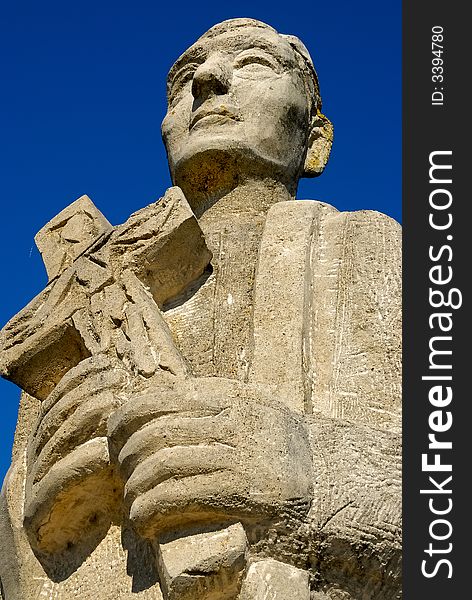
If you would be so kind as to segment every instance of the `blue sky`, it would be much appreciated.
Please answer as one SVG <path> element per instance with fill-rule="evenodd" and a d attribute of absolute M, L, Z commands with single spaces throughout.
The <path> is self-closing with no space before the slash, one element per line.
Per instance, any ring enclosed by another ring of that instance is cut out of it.
<path fill-rule="evenodd" d="M 216 22 L 233 17 L 252 17 L 265 21 L 282 33 L 297 34 L 309 49 L 319 74 L 324 112 L 334 123 L 335 139 L 331 160 L 322 177 L 301 182 L 298 197 L 325 201 L 342 210 L 375 209 L 401 219 L 401 2 L 397 0 L 372 1 L 333 0 L 323 5 L 312 2 L 245 1 L 167 2 L 164 6 L 156 0 L 55 2 L 5 2 L 0 23 L 0 44 L 2 91 L 0 98 L 0 168 L 2 201 L 0 278 L 2 285 L 0 328 L 46 286 L 45 270 L 32 238 L 45 223 L 82 194 L 87 194 L 114 225 L 124 221 L 130 213 L 159 198 L 170 184 L 164 148 L 160 136 L 160 124 L 165 111 L 165 76 L 172 63 L 195 39 Z M 13 384 L 1 380 L 0 385 L 0 482 L 8 468 L 20 393 Z"/>

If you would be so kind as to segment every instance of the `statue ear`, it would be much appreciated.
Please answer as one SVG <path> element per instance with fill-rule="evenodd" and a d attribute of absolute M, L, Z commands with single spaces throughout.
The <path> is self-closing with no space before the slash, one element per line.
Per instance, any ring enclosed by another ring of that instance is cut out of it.
<path fill-rule="evenodd" d="M 333 140 L 333 125 L 319 110 L 313 120 L 308 140 L 308 148 L 304 166 L 303 177 L 315 177 L 320 175 L 323 171 L 327 163 L 330 153 Z"/>

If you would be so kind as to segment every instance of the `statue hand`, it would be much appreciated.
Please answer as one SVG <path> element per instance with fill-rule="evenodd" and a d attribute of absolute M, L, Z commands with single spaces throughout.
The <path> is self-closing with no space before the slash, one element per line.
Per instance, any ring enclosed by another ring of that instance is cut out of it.
<path fill-rule="evenodd" d="M 123 368 L 103 356 L 98 355 L 84 360 L 69 372 L 43 402 L 38 420 L 28 445 L 25 514 L 25 524 L 33 547 L 50 552 L 59 550 L 85 536 L 86 529 L 97 525 L 116 502 L 120 492 L 120 487 L 110 465 L 106 435 L 108 416 L 121 404 L 116 394 L 126 380 L 126 374 Z M 96 493 L 102 497 L 97 504 Z"/>
<path fill-rule="evenodd" d="M 173 342 L 171 334 L 151 296 L 132 272 L 121 274 L 129 301 L 119 286 L 115 286 L 114 293 L 119 308 L 106 322 L 110 331 L 103 338 L 106 343 L 103 351 L 83 360 L 64 375 L 52 392 L 43 401 L 39 419 L 28 445 L 28 466 L 25 511 L 25 524 L 29 532 L 32 546 L 52 552 L 86 537 L 86 530 L 96 530 L 103 516 L 103 525 L 109 523 L 121 500 L 121 482 L 115 475 L 115 468 L 110 461 L 107 434 L 108 419 L 126 397 L 153 373 L 162 382 L 187 372 L 187 366 Z M 118 356 L 112 359 L 105 353 L 114 350 Z"/>
<path fill-rule="evenodd" d="M 270 517 L 278 514 L 289 504 L 308 504 L 311 495 L 312 477 L 311 453 L 303 420 L 281 403 L 267 398 L 258 387 L 231 380 L 216 378 L 179 380 L 174 386 L 156 386 L 122 406 L 110 419 L 109 432 L 112 447 L 116 453 L 125 485 L 125 502 L 129 510 L 131 520 L 141 535 L 152 538 L 169 529 L 206 521 L 217 522 Z"/>

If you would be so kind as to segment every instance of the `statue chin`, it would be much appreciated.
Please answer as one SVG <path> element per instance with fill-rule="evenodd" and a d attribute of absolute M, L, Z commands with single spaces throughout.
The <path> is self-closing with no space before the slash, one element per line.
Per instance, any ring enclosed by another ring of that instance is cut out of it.
<path fill-rule="evenodd" d="M 229 140 L 225 138 L 217 138 L 212 140 L 204 139 L 189 142 L 174 161 L 170 152 L 169 156 L 174 184 L 181 188 L 193 210 L 197 215 L 207 208 L 207 204 L 216 201 L 238 186 L 248 181 L 261 179 L 278 181 L 285 185 L 290 192 L 295 193 L 297 178 L 294 174 L 293 166 L 280 161 L 257 148 L 251 147 L 241 141 Z"/>

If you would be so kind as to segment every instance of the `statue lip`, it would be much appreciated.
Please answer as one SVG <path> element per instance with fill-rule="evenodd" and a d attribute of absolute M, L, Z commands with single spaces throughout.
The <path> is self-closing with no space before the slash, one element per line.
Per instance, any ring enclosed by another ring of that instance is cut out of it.
<path fill-rule="evenodd" d="M 197 122 L 207 117 L 225 117 L 231 120 L 236 121 L 240 121 L 241 119 L 236 113 L 236 111 L 232 110 L 233 107 L 230 108 L 225 105 L 221 104 L 210 108 L 203 106 L 196 110 L 191 119 L 190 124 L 190 130 L 195 126 Z"/>

